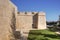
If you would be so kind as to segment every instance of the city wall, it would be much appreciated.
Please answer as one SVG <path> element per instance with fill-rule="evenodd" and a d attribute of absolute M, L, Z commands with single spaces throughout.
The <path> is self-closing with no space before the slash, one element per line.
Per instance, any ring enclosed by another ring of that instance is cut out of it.
<path fill-rule="evenodd" d="M 0 40 L 11 40 L 9 39 L 9 35 L 10 33 L 8 32 L 12 31 L 11 28 L 11 24 L 12 14 L 13 12 L 16 13 L 16 7 L 8 0 L 0 0 Z"/>
<path fill-rule="evenodd" d="M 38 29 L 46 29 L 46 22 L 45 13 L 43 12 L 18 12 L 17 15 L 17 20 L 16 18 L 17 22 L 17 29 L 21 29 L 25 31 L 25 30 Z"/>

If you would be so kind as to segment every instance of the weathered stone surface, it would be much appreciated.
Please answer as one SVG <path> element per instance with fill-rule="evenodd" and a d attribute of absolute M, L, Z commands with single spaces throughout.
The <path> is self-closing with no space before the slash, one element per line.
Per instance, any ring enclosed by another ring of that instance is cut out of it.
<path fill-rule="evenodd" d="M 46 20 L 45 13 L 43 12 L 39 12 L 38 17 L 38 29 L 46 29 L 47 28 L 46 25 Z"/>
<path fill-rule="evenodd" d="M 21 33 L 21 36 L 24 36 L 25 39 L 25 35 L 27 38 L 29 31 L 30 30 L 34 30 L 38 29 L 36 30 L 42 29 L 46 29 L 46 22 L 45 13 L 43 12 L 19 12 L 18 14 L 17 8 L 11 1 L 7 0 L 0 0 L 0 40 L 10 40 L 11 38 L 15 39 L 12 37 L 11 36 L 14 31 L 17 35 L 16 31 L 17 32 Z M 14 19 L 13 15 L 14 15 L 16 19 Z M 15 23 L 16 21 L 16 25 Z"/>
<path fill-rule="evenodd" d="M 9 3 L 11 2 L 7 0 L 0 0 L 0 40 L 9 40 L 9 31 L 11 31 L 11 26 L 10 28 L 11 24 L 11 21 L 13 10 L 16 10 L 14 8 L 16 7 L 12 5 L 14 4 Z"/>
<path fill-rule="evenodd" d="M 18 24 L 17 29 L 21 29 L 25 31 L 27 28 L 29 30 L 30 28 L 30 30 L 35 28 L 36 29 L 46 29 L 46 22 L 45 13 L 43 12 L 19 12 L 21 13 L 17 14 L 17 19 L 16 17 L 17 22 L 17 26 Z"/>

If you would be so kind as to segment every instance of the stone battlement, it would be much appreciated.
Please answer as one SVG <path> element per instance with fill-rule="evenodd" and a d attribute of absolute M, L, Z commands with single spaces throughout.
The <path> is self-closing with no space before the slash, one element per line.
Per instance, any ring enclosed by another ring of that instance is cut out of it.
<path fill-rule="evenodd" d="M 34 16 L 32 15 L 38 14 L 38 17 L 40 15 L 41 16 L 46 14 L 43 12 L 18 12 L 17 14 L 21 16 L 22 15 L 26 15 L 24 16 L 29 15 Z"/>

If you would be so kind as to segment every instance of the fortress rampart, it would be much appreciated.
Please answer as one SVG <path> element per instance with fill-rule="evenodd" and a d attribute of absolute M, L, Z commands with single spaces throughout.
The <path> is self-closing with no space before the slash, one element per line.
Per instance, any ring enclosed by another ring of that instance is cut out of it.
<path fill-rule="evenodd" d="M 39 16 L 44 16 L 46 14 L 43 12 L 18 12 L 17 15 L 20 16 L 25 15 L 23 16 L 28 16 L 28 15 L 32 16 L 36 14 L 38 14 L 38 16 L 41 15 Z"/>
<path fill-rule="evenodd" d="M 45 13 L 44 12 L 19 12 L 17 13 L 17 20 L 18 21 L 17 24 L 18 26 L 17 26 L 19 29 L 22 28 L 22 29 L 25 28 L 25 29 L 30 29 L 31 28 L 31 29 L 35 29 L 33 28 L 33 25 L 35 25 L 36 29 L 45 29 L 46 28 L 46 18 L 45 18 Z M 44 23 L 44 27 L 42 27 Z M 21 27 L 19 28 L 19 27 Z M 29 26 L 30 25 L 30 26 Z M 41 26 L 41 27 L 40 26 Z M 27 28 L 26 27 L 27 27 Z M 45 28 L 44 28 L 45 27 Z"/>
<path fill-rule="evenodd" d="M 15 36 L 14 34 L 15 32 L 17 33 L 18 32 L 20 33 L 20 32 L 23 32 L 21 33 L 23 35 L 22 33 L 24 33 L 24 32 L 28 32 L 29 30 L 33 30 L 36 29 L 36 30 L 40 30 L 40 29 L 46 29 L 46 17 L 45 17 L 45 13 L 44 12 L 18 12 L 17 7 L 10 0 L 0 0 L 0 40 L 10 40 L 10 39 L 16 40 L 14 38 Z M 11 36 L 11 35 L 14 35 L 14 36 Z M 16 35 L 18 35 L 16 34 Z M 16 31 L 17 31 L 17 32 Z M 20 34 L 19 34 L 20 35 Z M 19 37 L 20 38 L 20 37 Z M 17 38 L 18 39 L 18 38 Z"/>

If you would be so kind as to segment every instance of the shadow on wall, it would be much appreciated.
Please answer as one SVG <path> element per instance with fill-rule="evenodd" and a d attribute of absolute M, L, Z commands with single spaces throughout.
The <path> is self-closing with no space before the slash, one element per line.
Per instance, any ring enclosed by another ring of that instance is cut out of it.
<path fill-rule="evenodd" d="M 36 13 L 33 17 L 33 21 L 32 28 L 33 28 L 37 29 L 38 25 L 38 13 Z"/>
<path fill-rule="evenodd" d="M 20 31 L 16 31 L 16 19 L 14 11 L 15 12 L 14 10 L 13 10 L 11 22 L 11 25 L 10 25 L 12 32 L 11 31 L 11 36 L 10 40 L 15 40 L 20 39 Z"/>

